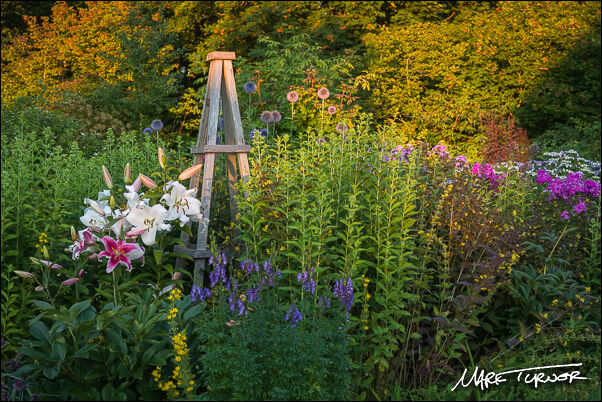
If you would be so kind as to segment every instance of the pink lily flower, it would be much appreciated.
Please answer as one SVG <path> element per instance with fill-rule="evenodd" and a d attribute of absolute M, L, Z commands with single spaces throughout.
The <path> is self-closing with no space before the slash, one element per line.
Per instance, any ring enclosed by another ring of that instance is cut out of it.
<path fill-rule="evenodd" d="M 140 258 L 142 249 L 136 243 L 127 243 L 122 240 L 115 240 L 108 236 L 104 236 L 101 240 L 104 245 L 106 250 L 99 253 L 98 256 L 98 261 L 103 257 L 108 257 L 108 262 L 106 272 L 110 274 L 119 263 L 120 263 L 126 266 L 128 271 L 131 271 L 132 267 L 131 262 L 131 257 L 135 257 Z M 135 253 L 137 255 L 132 255 L 129 253 Z"/>

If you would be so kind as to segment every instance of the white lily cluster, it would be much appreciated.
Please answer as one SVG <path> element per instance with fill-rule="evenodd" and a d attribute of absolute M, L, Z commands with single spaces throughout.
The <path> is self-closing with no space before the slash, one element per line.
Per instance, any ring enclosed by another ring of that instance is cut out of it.
<path fill-rule="evenodd" d="M 144 193 L 139 193 L 142 182 L 148 183 L 149 178 L 141 175 L 130 185 L 124 186 L 127 191 L 123 194 L 127 202 L 122 204 L 122 208 L 111 208 L 114 201 L 110 189 L 99 192 L 97 200 L 85 198 L 84 203 L 90 205 L 79 220 L 92 231 L 100 233 L 110 228 L 117 237 L 130 237 L 141 236 L 142 242 L 149 247 L 155 244 L 157 232 L 170 231 L 173 227 L 167 222 L 178 220 L 181 226 L 189 222 L 191 217 L 197 220 L 202 220 L 200 201 L 194 197 L 196 189 L 189 190 L 177 181 L 168 183 L 164 188 L 165 193 L 160 200 L 162 202 L 151 206 L 148 198 L 143 198 Z"/>

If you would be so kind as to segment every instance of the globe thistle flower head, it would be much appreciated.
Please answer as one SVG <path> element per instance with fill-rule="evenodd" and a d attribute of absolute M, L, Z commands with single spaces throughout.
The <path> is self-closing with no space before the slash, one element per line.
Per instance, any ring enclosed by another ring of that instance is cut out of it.
<path fill-rule="evenodd" d="M 292 103 L 293 103 L 297 102 L 299 98 L 299 94 L 295 91 L 290 91 L 287 95 L 287 100 Z"/>
<path fill-rule="evenodd" d="M 324 87 L 318 90 L 317 93 L 318 98 L 322 99 L 323 100 L 327 99 L 330 95 L 330 93 L 328 89 Z"/>
<path fill-rule="evenodd" d="M 328 113 L 332 115 L 336 113 L 337 112 L 337 108 L 334 106 L 329 106 L 327 109 Z"/>
<path fill-rule="evenodd" d="M 143 134 L 150 134 L 148 135 L 152 134 L 153 130 L 149 127 L 148 127 L 143 130 Z"/>
<path fill-rule="evenodd" d="M 154 131 L 158 131 L 162 129 L 163 128 L 163 124 L 162 121 L 157 119 L 158 120 L 153 120 L 151 123 L 151 127 Z"/>
<path fill-rule="evenodd" d="M 281 115 L 279 112 L 280 111 L 274 110 L 276 111 L 272 111 L 272 122 L 275 123 L 279 123 L 277 122 L 281 121 L 282 116 Z"/>
<path fill-rule="evenodd" d="M 253 140 L 255 136 L 260 135 L 260 131 L 257 129 L 252 129 L 250 132 L 250 139 Z"/>
<path fill-rule="evenodd" d="M 265 137 L 269 134 L 269 132 L 267 128 L 263 128 L 265 129 L 260 130 L 260 135 L 261 135 Z"/>
<path fill-rule="evenodd" d="M 245 83 L 243 87 L 243 88 L 245 92 L 250 94 L 255 92 L 257 88 L 256 84 L 254 82 L 250 81 L 246 83 Z"/>
<path fill-rule="evenodd" d="M 336 131 L 342 134 L 344 134 L 348 129 L 347 125 L 342 122 L 341 122 L 336 125 Z"/>
<path fill-rule="evenodd" d="M 264 123 L 269 123 L 273 122 L 273 112 L 269 111 L 263 111 L 260 116 L 260 120 Z"/>

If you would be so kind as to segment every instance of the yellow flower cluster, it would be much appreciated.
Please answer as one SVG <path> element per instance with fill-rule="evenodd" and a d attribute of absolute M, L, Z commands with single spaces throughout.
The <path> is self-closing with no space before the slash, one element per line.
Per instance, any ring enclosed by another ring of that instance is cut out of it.
<path fill-rule="evenodd" d="M 159 382 L 159 381 L 161 377 L 161 367 L 159 366 L 157 366 L 155 370 L 151 373 L 153 375 L 155 382 Z"/>
<path fill-rule="evenodd" d="M 186 343 L 186 335 L 182 333 L 177 333 L 172 339 L 174 343 L 174 348 L 178 356 L 176 356 L 176 360 L 180 362 L 180 356 L 186 356 L 188 353 L 188 349 Z"/>
<path fill-rule="evenodd" d="M 175 308 L 170 309 L 170 310 L 169 314 L 167 318 L 170 319 L 175 319 L 177 315 L 178 309 L 174 307 Z"/>
<path fill-rule="evenodd" d="M 180 289 L 176 288 L 170 292 L 168 299 L 169 300 L 171 301 L 176 300 L 180 300 L 182 297 L 182 292 Z"/>
<path fill-rule="evenodd" d="M 38 248 L 42 246 L 44 244 L 48 243 L 47 234 L 44 232 L 43 231 L 39 237 L 38 244 L 35 245 L 36 248 Z"/>
<path fill-rule="evenodd" d="M 541 331 L 541 325 L 538 323 L 535 324 L 536 332 L 538 335 Z"/>

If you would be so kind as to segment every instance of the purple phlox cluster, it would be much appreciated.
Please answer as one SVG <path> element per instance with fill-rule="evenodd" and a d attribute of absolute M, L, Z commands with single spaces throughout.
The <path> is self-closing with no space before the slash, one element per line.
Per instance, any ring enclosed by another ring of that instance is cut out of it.
<path fill-rule="evenodd" d="M 313 294 L 315 294 L 316 288 L 316 283 L 313 279 L 314 269 L 312 266 L 309 271 L 304 271 L 298 274 L 297 276 L 297 280 L 298 282 L 302 282 L 302 289 Z"/>
<path fill-rule="evenodd" d="M 547 190 L 550 194 L 549 200 L 557 198 L 571 201 L 576 195 L 590 196 L 594 198 L 598 198 L 600 193 L 600 183 L 590 180 L 584 180 L 582 172 L 575 172 L 568 174 L 565 179 L 553 178 L 546 172 L 540 170 L 538 173 L 537 182 L 541 184 L 548 183 Z"/>
<path fill-rule="evenodd" d="M 210 299 L 212 295 L 211 294 L 211 290 L 208 288 L 202 288 L 198 286 L 194 285 L 193 286 L 191 292 L 191 298 L 193 302 L 203 302 L 207 299 Z"/>
<path fill-rule="evenodd" d="M 447 150 L 446 146 L 442 144 L 441 144 L 434 146 L 428 153 L 429 156 L 434 155 L 444 159 L 448 159 L 450 156 L 449 152 Z"/>
<path fill-rule="evenodd" d="M 318 305 L 320 308 L 324 307 L 329 308 L 331 307 L 331 303 L 329 298 L 326 296 L 321 296 L 318 301 Z"/>
<path fill-rule="evenodd" d="M 476 175 L 480 178 L 487 178 L 490 182 L 490 188 L 496 191 L 500 184 L 505 180 L 506 177 L 504 173 L 496 174 L 493 168 L 490 164 L 484 163 L 474 163 L 471 171 L 472 175 Z"/>
<path fill-rule="evenodd" d="M 341 306 L 345 308 L 347 312 L 347 320 L 349 317 L 349 312 L 353 305 L 354 297 L 353 284 L 352 280 L 349 276 L 346 281 L 342 278 L 336 282 L 333 289 L 333 293 L 336 295 L 339 300 Z"/>
<path fill-rule="evenodd" d="M 243 272 L 247 274 L 251 274 L 254 271 L 259 272 L 260 268 L 258 264 L 256 262 L 246 259 L 240 263 L 240 268 Z"/>
<path fill-rule="evenodd" d="M 263 267 L 265 275 L 262 279 L 262 285 L 264 286 L 268 285 L 272 287 L 273 287 L 275 282 L 274 280 L 276 277 L 281 278 L 281 273 L 280 269 L 276 270 L 274 270 L 271 262 L 271 259 L 269 259 L 265 261 L 264 260 Z"/>
<path fill-rule="evenodd" d="M 209 259 L 209 264 L 214 266 L 214 270 L 209 274 L 210 284 L 211 288 L 215 287 L 215 286 L 220 280 L 225 283 L 227 282 L 226 272 L 227 258 L 224 252 L 216 257 L 212 256 Z"/>
<path fill-rule="evenodd" d="M 291 318 L 291 327 L 295 327 L 297 323 L 303 320 L 303 316 L 298 308 L 295 308 L 295 304 L 291 304 L 291 305 L 288 311 L 285 315 L 285 321 L 287 321 Z"/>
<path fill-rule="evenodd" d="M 455 167 L 461 170 L 462 169 L 464 169 L 468 163 L 466 156 L 462 155 L 458 155 L 455 159 Z"/>
<path fill-rule="evenodd" d="M 548 200 L 559 199 L 569 203 L 577 202 L 572 208 L 575 214 L 581 214 L 587 210 L 587 202 L 580 197 L 590 197 L 594 199 L 599 198 L 600 192 L 600 183 L 592 180 L 584 180 L 582 172 L 577 172 L 569 173 L 565 179 L 553 178 L 548 171 L 541 169 L 537 172 L 536 184 L 547 184 L 546 192 L 550 194 Z M 570 216 L 569 211 L 566 210 L 561 213 L 562 220 L 569 220 Z"/>

